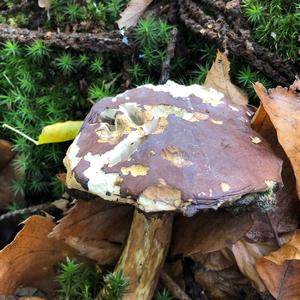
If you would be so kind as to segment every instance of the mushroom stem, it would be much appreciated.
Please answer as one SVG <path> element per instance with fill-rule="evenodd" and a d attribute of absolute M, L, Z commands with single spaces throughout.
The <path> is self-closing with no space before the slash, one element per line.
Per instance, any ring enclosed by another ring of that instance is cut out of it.
<path fill-rule="evenodd" d="M 149 216 L 141 212 L 135 211 L 134 216 L 126 246 L 125 247 L 115 269 L 115 272 L 122 272 L 124 276 L 128 278 L 129 282 L 128 292 L 124 295 L 124 300 L 142 299 L 145 300 L 151 300 L 155 289 L 166 257 L 170 242 L 172 230 L 173 218 L 173 213 L 161 213 Z"/>

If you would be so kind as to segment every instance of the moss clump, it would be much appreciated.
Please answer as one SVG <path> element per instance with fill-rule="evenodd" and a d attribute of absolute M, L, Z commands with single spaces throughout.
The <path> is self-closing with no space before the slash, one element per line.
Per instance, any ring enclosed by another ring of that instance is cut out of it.
<path fill-rule="evenodd" d="M 243 0 L 242 9 L 244 14 L 251 24 L 253 29 L 252 31 L 256 41 L 282 56 L 284 58 L 299 62 L 299 57 L 298 52 L 297 41 L 300 30 L 300 4 L 296 1 L 274 0 L 267 1 L 255 0 Z"/>
<path fill-rule="evenodd" d="M 83 119 L 91 106 L 90 99 L 94 102 L 117 91 L 111 82 L 117 77 L 113 70 L 119 71 L 113 61 L 119 62 L 117 58 L 88 54 L 90 55 L 67 52 L 62 52 L 50 48 L 41 41 L 36 41 L 29 45 L 22 46 L 15 42 L 7 40 L 0 49 L 0 71 L 3 75 L 0 80 L 0 121 L 14 127 L 32 137 L 37 138 L 44 126 L 61 121 Z M 15 159 L 14 164 L 19 171 L 24 174 L 24 178 L 14 181 L 13 188 L 16 193 L 26 193 L 31 200 L 35 198 L 42 202 L 41 194 L 48 200 L 54 197 L 58 197 L 62 190 L 61 185 L 54 175 L 64 171 L 62 161 L 69 143 L 43 145 L 37 146 L 20 136 L 1 128 L 0 133 L 2 137 L 12 140 L 19 155 Z"/>

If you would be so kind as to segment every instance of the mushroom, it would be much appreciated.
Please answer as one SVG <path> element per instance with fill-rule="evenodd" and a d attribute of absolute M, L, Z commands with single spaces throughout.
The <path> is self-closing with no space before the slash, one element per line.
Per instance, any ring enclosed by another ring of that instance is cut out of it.
<path fill-rule="evenodd" d="M 66 187 L 97 195 L 105 200 L 117 203 L 129 203 L 136 207 L 127 243 L 116 267 L 116 271 L 122 271 L 125 276 L 129 278 L 129 291 L 124 299 L 151 299 L 168 250 L 172 231 L 172 221 L 174 213 L 181 213 L 188 217 L 204 209 L 216 209 L 247 198 L 247 203 L 255 200 L 255 196 L 269 193 L 281 184 L 281 161 L 273 153 L 270 147 L 261 136 L 250 128 L 250 114 L 247 107 L 235 104 L 225 95 L 213 89 L 197 85 L 185 86 L 169 81 L 165 84 L 156 86 L 148 84 L 127 91 L 114 97 L 105 98 L 95 104 L 86 118 L 79 134 L 68 149 L 64 162 L 67 169 Z"/>

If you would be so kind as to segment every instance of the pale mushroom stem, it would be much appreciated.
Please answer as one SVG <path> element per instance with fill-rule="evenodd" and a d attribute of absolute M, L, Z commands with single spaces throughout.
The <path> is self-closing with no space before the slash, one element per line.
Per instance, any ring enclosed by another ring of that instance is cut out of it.
<path fill-rule="evenodd" d="M 128 290 L 123 299 L 126 300 L 134 300 L 139 299 L 148 300 L 152 299 L 153 294 L 157 284 L 169 247 L 171 237 L 173 220 L 173 213 L 164 212 L 166 213 L 153 214 L 150 216 L 136 210 L 135 211 L 128 239 L 125 247 L 115 269 L 115 273 L 120 272 L 129 280 L 129 285 Z"/>

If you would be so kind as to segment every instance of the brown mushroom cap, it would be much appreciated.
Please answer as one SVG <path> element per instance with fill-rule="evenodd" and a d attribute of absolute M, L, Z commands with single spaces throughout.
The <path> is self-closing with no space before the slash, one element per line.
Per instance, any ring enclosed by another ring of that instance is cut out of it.
<path fill-rule="evenodd" d="M 145 212 L 166 211 L 180 211 L 187 215 L 194 215 L 199 209 L 211 208 L 215 209 L 227 203 L 239 199 L 248 194 L 264 192 L 281 182 L 281 160 L 274 155 L 270 147 L 264 139 L 251 129 L 249 113 L 246 107 L 234 104 L 220 92 L 197 85 L 185 86 L 169 81 L 164 85 L 145 85 L 125 92 L 113 98 L 106 98 L 95 104 L 86 118 L 80 133 L 70 147 L 64 160 L 67 170 L 67 186 L 97 195 L 106 200 L 133 204 Z"/>

